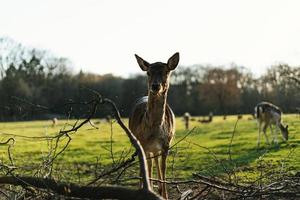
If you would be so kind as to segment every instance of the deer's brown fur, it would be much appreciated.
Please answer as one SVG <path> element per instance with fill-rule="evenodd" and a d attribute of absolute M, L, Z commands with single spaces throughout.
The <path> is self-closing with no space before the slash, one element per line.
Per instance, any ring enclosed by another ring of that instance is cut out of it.
<path fill-rule="evenodd" d="M 150 64 L 138 56 L 136 56 L 138 63 L 143 71 L 147 71 L 148 79 L 148 96 L 143 97 L 136 102 L 134 106 L 133 111 L 129 119 L 129 127 L 133 134 L 135 135 L 142 145 L 147 157 L 149 174 L 151 179 L 152 173 L 152 157 L 154 157 L 158 178 L 159 179 L 164 181 L 166 178 L 166 161 L 170 144 L 175 132 L 175 118 L 173 113 L 167 102 L 167 94 L 169 87 L 169 82 L 170 72 L 175 69 L 179 61 L 179 53 L 175 53 L 168 61 L 168 63 L 163 63 L 159 62 Z M 164 198 L 168 198 L 166 187 L 167 184 L 163 183 L 159 185 L 159 192 Z M 159 164 L 159 155 L 161 155 L 161 161 Z"/>

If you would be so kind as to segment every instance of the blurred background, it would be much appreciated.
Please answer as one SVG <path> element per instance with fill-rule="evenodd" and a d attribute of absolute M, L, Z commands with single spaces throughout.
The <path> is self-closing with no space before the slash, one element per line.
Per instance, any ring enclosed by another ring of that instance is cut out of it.
<path fill-rule="evenodd" d="M 300 103 L 299 77 L 300 49 L 300 29 L 298 9 L 300 5 L 299 1 L 239 1 L 235 0 L 223 1 L 142 1 L 132 0 L 124 2 L 114 1 L 79 0 L 75 1 L 39 1 L 35 0 L 21 1 L 12 1 L 1 1 L 0 24 L 0 107 L 0 120 L 25 120 L 49 118 L 49 116 L 39 110 L 26 107 L 24 101 L 53 108 L 51 115 L 58 115 L 64 112 L 60 106 L 67 101 L 84 101 L 90 98 L 87 88 L 95 90 L 115 101 L 120 109 L 122 116 L 127 117 L 135 99 L 146 94 L 147 88 L 147 79 L 138 66 L 134 57 L 135 53 L 151 63 L 158 61 L 166 62 L 173 53 L 180 52 L 180 65 L 172 75 L 171 86 L 168 97 L 168 101 L 177 116 L 187 112 L 196 115 L 206 115 L 210 112 L 219 115 L 253 113 L 254 106 L 261 100 L 270 101 L 279 106 L 287 113 L 295 112 Z M 96 115 L 101 116 L 100 112 Z"/>

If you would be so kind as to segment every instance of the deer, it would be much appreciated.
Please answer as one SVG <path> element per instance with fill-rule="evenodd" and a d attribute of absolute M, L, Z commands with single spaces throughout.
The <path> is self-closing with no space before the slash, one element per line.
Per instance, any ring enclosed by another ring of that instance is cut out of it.
<path fill-rule="evenodd" d="M 267 128 L 270 127 L 271 132 L 272 136 L 272 142 L 275 142 L 278 146 L 277 132 L 278 134 L 278 127 L 280 130 L 284 141 L 288 141 L 288 125 L 284 126 L 281 119 L 282 113 L 281 109 L 273 104 L 268 102 L 262 102 L 258 104 L 257 104 L 255 108 L 255 112 L 258 123 L 258 127 L 259 131 L 258 136 L 257 146 L 258 148 L 260 144 L 261 130 L 262 124 L 264 124 L 263 129 L 263 131 L 267 144 L 270 144 L 267 136 L 266 133 Z M 275 134 L 273 132 L 272 125 L 276 125 L 276 129 Z"/>
<path fill-rule="evenodd" d="M 166 180 L 167 160 L 170 145 L 175 133 L 175 116 L 171 108 L 167 103 L 167 97 L 169 86 L 171 72 L 176 68 L 179 62 L 179 53 L 177 52 L 168 59 L 167 63 L 157 62 L 151 64 L 135 54 L 137 62 L 142 71 L 146 72 L 148 79 L 148 95 L 140 98 L 135 103 L 133 107 L 132 112 L 129 118 L 129 128 L 141 144 L 146 155 L 147 160 L 148 172 L 150 179 L 152 176 L 152 170 L 153 160 L 154 158 L 158 179 L 162 181 L 158 183 L 158 190 L 160 195 L 166 199 L 168 199 L 167 190 L 165 180 Z M 161 158 L 159 163 L 159 157 Z M 152 181 L 151 186 L 153 187 Z"/>
<path fill-rule="evenodd" d="M 197 120 L 201 123 L 211 123 L 213 119 L 213 112 L 210 112 L 208 118 L 208 119 L 203 118 L 201 121 L 201 119 Z"/>
<path fill-rule="evenodd" d="M 56 126 L 58 123 L 58 119 L 55 117 L 51 119 L 52 123 L 52 127 L 56 127 Z"/>
<path fill-rule="evenodd" d="M 191 117 L 190 113 L 186 112 L 185 112 L 183 116 L 184 123 L 185 125 L 185 129 L 188 130 L 189 128 L 189 122 Z"/>

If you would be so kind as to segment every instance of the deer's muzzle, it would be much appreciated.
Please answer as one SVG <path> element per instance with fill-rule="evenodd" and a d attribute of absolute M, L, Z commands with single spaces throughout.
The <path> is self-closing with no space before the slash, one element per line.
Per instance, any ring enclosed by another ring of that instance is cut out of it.
<path fill-rule="evenodd" d="M 161 85 L 159 84 L 152 84 L 151 87 L 151 92 L 156 94 L 160 91 L 161 87 Z"/>

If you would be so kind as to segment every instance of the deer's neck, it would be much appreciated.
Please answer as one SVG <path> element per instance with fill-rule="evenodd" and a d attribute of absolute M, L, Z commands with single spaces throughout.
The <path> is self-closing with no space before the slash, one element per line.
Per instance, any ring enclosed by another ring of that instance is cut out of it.
<path fill-rule="evenodd" d="M 154 95 L 150 92 L 148 92 L 148 100 L 147 113 L 150 127 L 151 126 L 160 126 L 163 124 L 165 115 L 166 105 L 167 91 L 165 91 L 162 95 L 158 96 Z"/>

